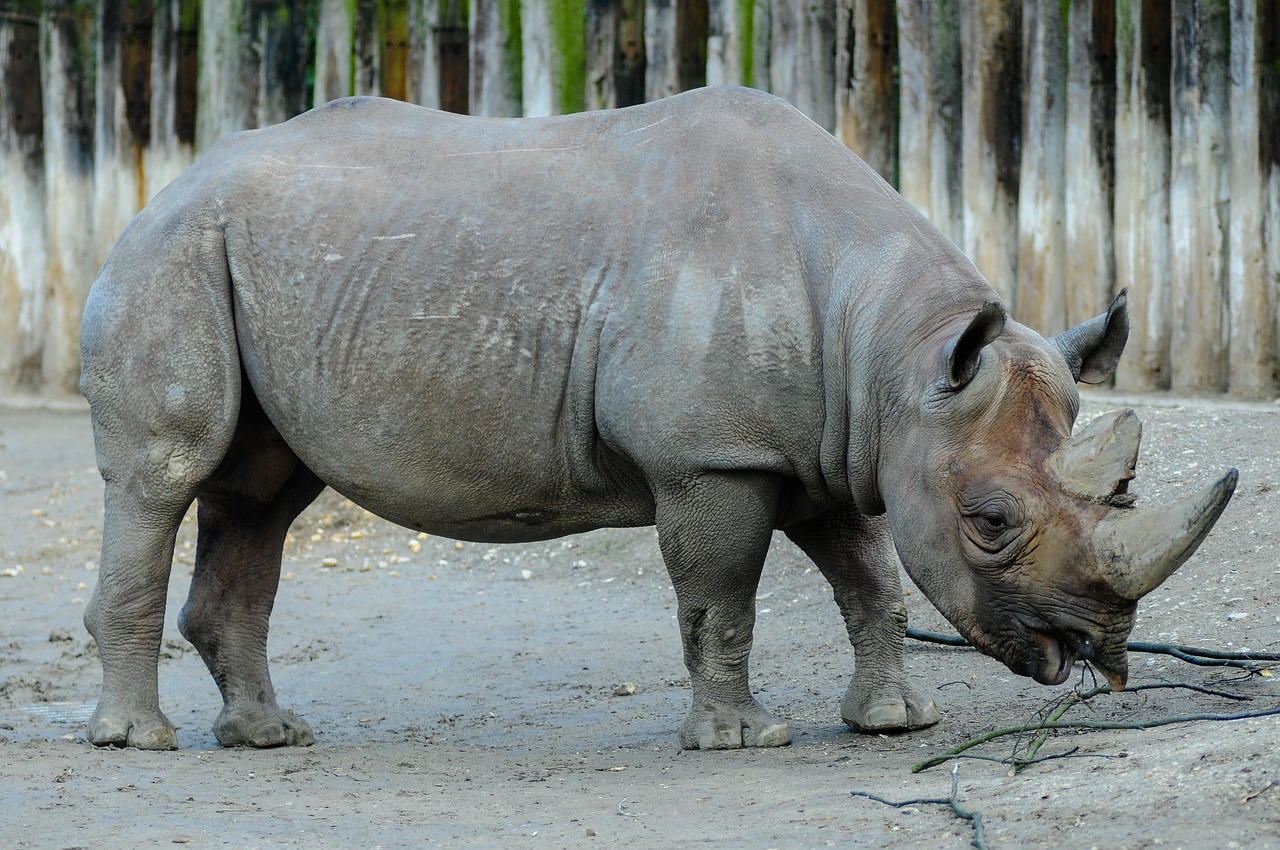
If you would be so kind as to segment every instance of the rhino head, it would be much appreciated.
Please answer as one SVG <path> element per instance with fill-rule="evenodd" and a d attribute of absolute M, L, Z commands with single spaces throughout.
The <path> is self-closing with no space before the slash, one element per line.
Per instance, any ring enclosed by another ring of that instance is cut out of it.
<path fill-rule="evenodd" d="M 1079 403 L 1076 382 L 1099 383 L 1111 375 L 1128 335 L 1127 301 L 1122 292 L 1105 314 L 1049 340 L 1007 318 L 1001 305 L 990 301 L 926 354 L 916 383 L 918 424 L 884 436 L 892 457 L 881 456 L 879 487 L 901 561 L 918 586 L 971 643 L 1015 671 L 1049 685 L 1066 681 L 1076 660 L 1089 659 L 1119 691 L 1127 679 L 1126 645 L 1139 599 L 1156 588 L 1192 555 L 1229 502 L 1238 476 L 1233 468 L 1205 490 L 1168 506 L 1140 507 L 1126 490 L 1136 463 L 1142 427 L 1133 411 L 1120 411 L 1099 418 L 1072 436 Z"/>

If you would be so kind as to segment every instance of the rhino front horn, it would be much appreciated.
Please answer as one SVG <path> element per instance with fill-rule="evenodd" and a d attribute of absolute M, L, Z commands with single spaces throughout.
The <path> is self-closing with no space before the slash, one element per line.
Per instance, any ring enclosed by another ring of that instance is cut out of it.
<path fill-rule="evenodd" d="M 1155 509 L 1114 510 L 1099 524 L 1095 538 L 1101 571 L 1108 584 L 1118 597 L 1135 602 L 1161 584 L 1195 552 L 1231 499 L 1238 479 L 1238 471 L 1233 467 L 1221 479 L 1199 494 L 1166 507 Z"/>

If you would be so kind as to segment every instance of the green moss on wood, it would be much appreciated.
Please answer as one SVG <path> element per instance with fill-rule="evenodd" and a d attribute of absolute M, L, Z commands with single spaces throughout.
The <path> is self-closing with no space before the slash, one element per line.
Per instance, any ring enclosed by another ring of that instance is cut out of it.
<path fill-rule="evenodd" d="M 585 107 L 586 62 L 585 5 L 578 0 L 548 0 L 553 55 L 552 60 L 556 83 L 555 99 L 557 113 L 581 112 Z"/>
<path fill-rule="evenodd" d="M 739 62 L 741 70 L 741 81 L 743 85 L 754 86 L 754 64 L 755 54 L 754 50 L 755 32 L 755 0 L 737 0 L 736 11 L 739 37 L 738 42 L 740 55 Z"/>

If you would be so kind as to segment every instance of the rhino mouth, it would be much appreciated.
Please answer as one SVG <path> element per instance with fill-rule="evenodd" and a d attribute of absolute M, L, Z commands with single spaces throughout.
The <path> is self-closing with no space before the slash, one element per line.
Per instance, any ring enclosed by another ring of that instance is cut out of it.
<path fill-rule="evenodd" d="M 1063 633 L 1055 634 L 1028 626 L 1028 631 L 1038 650 L 1038 659 L 1029 672 L 1035 681 L 1047 685 L 1058 685 L 1064 683 L 1071 675 L 1072 668 L 1076 661 L 1088 656 L 1089 640 L 1080 636 Z"/>

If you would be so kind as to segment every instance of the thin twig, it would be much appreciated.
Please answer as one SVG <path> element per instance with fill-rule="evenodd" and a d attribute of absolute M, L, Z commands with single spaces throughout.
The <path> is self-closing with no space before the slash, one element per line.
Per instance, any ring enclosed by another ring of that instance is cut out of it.
<path fill-rule="evenodd" d="M 969 748 L 1000 737 L 1045 729 L 1127 730 L 1146 729 L 1181 723 L 1204 721 L 1227 721 L 1280 715 L 1280 705 L 1266 710 L 1225 714 L 1214 714 L 1202 713 L 1172 716 L 1142 721 L 1115 721 L 1093 720 L 1065 721 L 1059 720 L 1036 725 L 1025 725 L 995 729 L 964 742 L 949 750 L 913 766 L 912 772 L 917 773 L 945 762 Z"/>
<path fill-rule="evenodd" d="M 1280 653 L 1246 652 L 1231 652 L 1188 646 L 1132 641 L 1127 643 L 1127 651 L 1168 655 L 1188 663 L 1203 666 L 1227 666 L 1250 670 L 1254 669 L 1253 665 L 1280 662 Z M 960 636 L 933 632 L 907 627 L 906 637 L 920 641 L 958 647 L 971 647 L 970 643 Z"/>
<path fill-rule="evenodd" d="M 985 840 L 985 831 L 980 812 L 964 809 L 958 802 L 958 764 L 953 766 L 951 774 L 951 789 L 949 799 L 916 799 L 898 802 L 893 802 L 868 792 L 855 791 L 849 792 L 854 796 L 864 797 L 894 808 L 902 808 L 914 805 L 931 804 L 948 805 L 958 817 L 971 822 L 976 837 L 970 844 L 979 850 L 989 850 Z"/>

